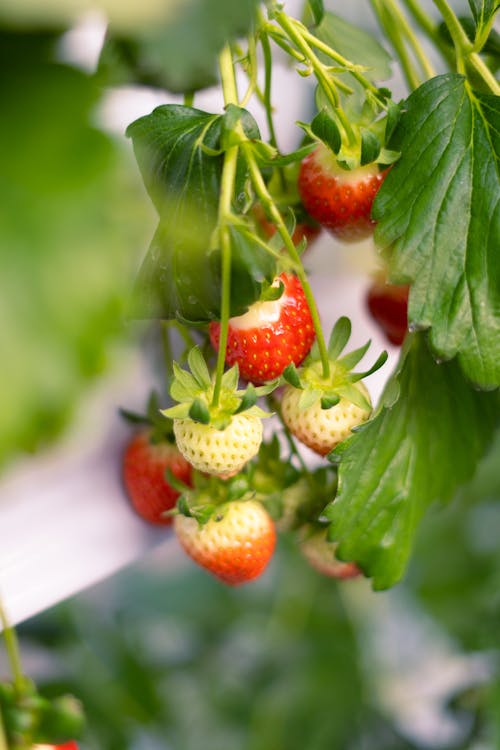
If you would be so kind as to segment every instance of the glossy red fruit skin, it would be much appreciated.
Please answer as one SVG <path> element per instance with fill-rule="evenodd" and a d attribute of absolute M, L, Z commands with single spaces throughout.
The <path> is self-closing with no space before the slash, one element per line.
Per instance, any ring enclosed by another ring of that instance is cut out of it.
<path fill-rule="evenodd" d="M 170 486 L 165 477 L 165 472 L 167 468 L 184 484 L 191 485 L 192 467 L 181 454 L 174 444 L 164 441 L 157 443 L 151 442 L 151 430 L 144 430 L 135 434 L 126 447 L 123 459 L 123 479 L 127 495 L 139 516 L 150 523 L 157 525 L 168 525 L 172 523 L 172 517 L 162 515 L 175 506 L 179 492 Z"/>
<path fill-rule="evenodd" d="M 46 744 L 41 744 L 43 745 L 38 744 L 34 746 L 32 750 L 78 750 L 78 744 L 74 741 L 70 741 L 63 744 L 58 745 Z"/>
<path fill-rule="evenodd" d="M 226 354 L 226 363 L 230 366 L 238 364 L 241 377 L 247 381 L 258 385 L 280 376 L 285 368 L 292 362 L 298 367 L 310 350 L 315 338 L 315 334 L 310 310 L 300 280 L 293 274 L 282 273 L 279 278 L 284 285 L 284 291 L 280 300 L 281 308 L 278 320 L 265 322 L 261 321 L 258 327 L 242 328 L 235 325 L 232 321 L 241 321 L 245 316 L 229 320 L 228 340 Z M 212 322 L 209 327 L 210 340 L 214 349 L 218 351 L 220 336 L 220 323 Z M 266 305 L 270 303 L 256 303 L 256 305 Z"/>
<path fill-rule="evenodd" d="M 366 292 L 366 304 L 371 316 L 384 333 L 389 342 L 397 346 L 401 345 L 407 333 L 408 327 L 407 315 L 409 286 L 405 285 L 394 285 L 386 283 L 383 279 L 376 279 Z"/>
<path fill-rule="evenodd" d="M 370 236 L 373 232 L 376 222 L 371 219 L 371 211 L 373 202 L 387 171 L 380 172 L 376 166 L 372 165 L 348 172 L 335 167 L 333 156 L 329 159 L 325 154 L 326 147 L 320 145 L 301 162 L 298 180 L 298 187 L 302 202 L 308 213 L 333 235 L 344 242 L 356 242 Z"/>

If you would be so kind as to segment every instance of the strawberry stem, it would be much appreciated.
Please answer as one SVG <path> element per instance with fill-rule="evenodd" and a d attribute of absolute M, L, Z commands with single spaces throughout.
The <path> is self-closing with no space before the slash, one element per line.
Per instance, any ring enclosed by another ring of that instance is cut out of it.
<path fill-rule="evenodd" d="M 344 133 L 347 144 L 355 144 L 356 136 L 351 125 L 340 104 L 340 100 L 336 85 L 326 66 L 321 62 L 306 39 L 306 35 L 309 33 L 302 23 L 286 15 L 283 11 L 277 10 L 274 14 L 275 19 L 291 41 L 303 55 L 305 61 L 309 63 L 319 84 L 332 107 L 339 124 Z"/>
<path fill-rule="evenodd" d="M 391 11 L 383 0 L 369 0 L 380 25 L 390 42 L 400 61 L 403 73 L 410 91 L 417 89 L 422 83 L 420 76 L 414 64 L 408 51 L 399 25 Z"/>
<path fill-rule="evenodd" d="M 21 664 L 19 646 L 16 633 L 14 629 L 10 624 L 6 615 L 2 602 L 0 600 L 0 624 L 2 628 L 5 647 L 8 659 L 13 680 L 14 686 L 20 693 L 24 685 L 25 680 Z"/>
<path fill-rule="evenodd" d="M 411 47 L 415 56 L 419 63 L 426 79 L 430 79 L 437 74 L 424 51 L 408 20 L 398 4 L 396 0 L 384 0 L 386 6 L 392 15 L 394 26 L 400 29 Z"/>
<path fill-rule="evenodd" d="M 446 0 L 432 0 L 440 12 L 445 22 L 453 41 L 457 60 L 457 72 L 466 75 L 466 61 L 472 66 L 492 93 L 497 96 L 500 95 L 500 85 L 495 78 L 487 66 L 476 51 L 473 43 L 471 43 L 459 20 Z"/>
<path fill-rule="evenodd" d="M 9 746 L 8 746 L 4 723 L 1 708 L 0 709 L 0 750 L 9 750 Z"/>
<path fill-rule="evenodd" d="M 453 56 L 448 46 L 443 40 L 433 19 L 422 9 L 417 0 L 403 0 L 404 4 L 418 26 L 425 33 L 427 37 L 432 43 L 436 49 L 438 49 L 446 63 L 451 67 L 453 60 Z"/>
<path fill-rule="evenodd" d="M 221 187 L 218 218 L 218 230 L 222 259 L 221 280 L 222 284 L 221 299 L 220 338 L 212 403 L 212 407 L 217 407 L 219 402 L 223 374 L 224 374 L 230 312 L 231 274 L 231 243 L 228 226 L 228 218 L 231 212 L 231 203 L 234 189 L 239 146 L 234 144 L 225 153 L 221 181 Z M 238 104 L 238 97 L 232 55 L 230 45 L 226 44 L 219 55 L 219 65 L 225 106 L 232 104 Z M 242 124 L 238 123 L 237 128 L 241 128 Z"/>
<path fill-rule="evenodd" d="M 288 253 L 295 264 L 296 272 L 300 280 L 310 309 L 313 325 L 316 335 L 324 377 L 328 379 L 330 372 L 330 365 L 326 343 L 323 334 L 316 302 L 310 286 L 309 281 L 302 264 L 300 256 L 287 229 L 281 214 L 268 190 L 255 159 L 250 143 L 242 143 L 241 148 L 249 169 L 251 180 L 256 193 L 265 210 L 269 215 L 274 223 Z"/>

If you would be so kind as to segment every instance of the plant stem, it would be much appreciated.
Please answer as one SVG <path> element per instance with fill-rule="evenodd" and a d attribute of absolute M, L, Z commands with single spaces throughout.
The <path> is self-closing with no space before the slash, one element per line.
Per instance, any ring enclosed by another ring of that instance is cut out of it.
<path fill-rule="evenodd" d="M 184 95 L 183 100 L 184 106 L 187 106 L 192 107 L 194 102 L 194 92 L 192 91 L 190 92 L 186 92 Z"/>
<path fill-rule="evenodd" d="M 445 22 L 454 43 L 457 61 L 457 71 L 462 74 L 466 75 L 466 61 L 472 66 L 494 95 L 500 95 L 500 85 L 486 65 L 474 49 L 474 45 L 470 41 L 461 24 L 447 0 L 432 0 L 439 10 Z"/>
<path fill-rule="evenodd" d="M 239 147 L 234 144 L 225 153 L 221 181 L 221 189 L 219 203 L 218 226 L 222 260 L 221 277 L 222 275 L 220 338 L 212 403 L 212 407 L 217 407 L 220 395 L 223 374 L 224 374 L 230 312 L 231 276 L 231 241 L 227 221 L 231 211 L 231 205 L 234 188 Z M 219 62 L 225 106 L 238 103 L 238 98 L 231 49 L 227 43 L 220 54 Z M 241 123 L 236 126 L 241 128 Z"/>
<path fill-rule="evenodd" d="M 257 59 L 256 42 L 254 34 L 250 34 L 248 38 L 248 67 L 249 71 L 248 75 L 249 79 L 247 90 L 240 102 L 240 107 L 245 107 L 257 88 L 257 72 L 258 68 Z"/>
<path fill-rule="evenodd" d="M 338 93 L 334 82 L 328 72 L 326 67 L 319 59 L 306 40 L 307 29 L 299 22 L 289 17 L 282 11 L 277 11 L 275 14 L 276 21 L 304 56 L 304 60 L 309 63 L 319 84 L 332 107 L 342 129 L 344 133 L 347 144 L 354 144 L 356 141 L 356 137 L 352 127 L 341 106 Z"/>
<path fill-rule="evenodd" d="M 406 7 L 421 30 L 425 33 L 427 37 L 439 51 L 450 68 L 453 64 L 454 60 L 449 47 L 444 41 L 439 33 L 438 29 L 432 18 L 424 12 L 417 0 L 403 0 Z"/>
<path fill-rule="evenodd" d="M 0 750 L 9 750 L 5 728 L 1 708 L 0 711 Z"/>
<path fill-rule="evenodd" d="M 265 210 L 272 219 L 283 241 L 285 248 L 296 265 L 296 271 L 302 285 L 310 310 L 319 350 L 323 371 L 323 377 L 328 378 L 330 374 L 330 366 L 327 348 L 324 338 L 317 307 L 309 282 L 307 275 L 304 270 L 299 254 L 287 229 L 285 223 L 268 190 L 254 157 L 250 144 L 242 143 L 241 148 L 249 169 L 251 180 L 256 193 Z"/>
<path fill-rule="evenodd" d="M 7 618 L 2 602 L 0 600 L 0 621 L 3 631 L 3 636 L 7 655 L 13 680 L 13 684 L 16 689 L 21 691 L 24 685 L 24 676 L 21 664 L 19 646 L 16 633 L 14 629 L 10 624 Z"/>
<path fill-rule="evenodd" d="M 372 7 L 381 27 L 384 31 L 399 59 L 403 73 L 409 89 L 411 91 L 419 87 L 421 83 L 420 77 L 409 54 L 403 39 L 400 28 L 385 4 L 383 0 L 370 0 Z"/>
<path fill-rule="evenodd" d="M 418 61 L 426 78 L 429 79 L 435 76 L 436 72 L 430 62 L 406 17 L 395 0 L 385 0 L 386 5 L 390 7 L 394 20 L 401 29 L 413 50 L 415 57 Z"/>

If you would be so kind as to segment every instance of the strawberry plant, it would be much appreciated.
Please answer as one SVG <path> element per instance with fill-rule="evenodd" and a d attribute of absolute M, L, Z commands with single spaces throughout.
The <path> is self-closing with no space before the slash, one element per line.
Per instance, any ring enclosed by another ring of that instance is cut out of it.
<path fill-rule="evenodd" d="M 227 36 L 215 56 L 224 111 L 212 112 L 197 108 L 193 88 L 185 85 L 184 104 L 165 103 L 127 127 L 144 182 L 159 216 L 158 226 L 135 283 L 134 303 L 137 316 L 169 321 L 200 346 L 189 353 L 190 373 L 176 363 L 170 393 L 175 404 L 163 412 L 172 419 L 178 448 L 196 470 L 228 479 L 242 471 L 249 479 L 262 436 L 260 398 L 278 415 L 290 460 L 305 480 L 309 474 L 300 452 L 302 442 L 336 467 L 338 483 L 321 508 L 303 514 L 302 527 L 322 521 L 322 541 L 380 588 L 388 588 L 403 577 L 420 520 L 431 503 L 448 501 L 473 474 L 499 422 L 499 242 L 498 83 L 486 51 L 496 11 L 494 3 L 470 1 L 471 18 L 460 19 L 444 0 L 435 0 L 444 24 L 440 33 L 417 3 L 372 2 L 387 45 L 398 57 L 410 93 L 401 101 L 380 82 L 388 75 L 389 57 L 384 47 L 325 8 L 321 1 L 306 2 L 300 21 L 272 0 L 252 7 L 246 35 Z M 327 341 L 302 255 L 308 238 L 295 232 L 304 211 L 342 243 L 372 237 L 392 287 L 370 290 L 369 309 L 392 343 L 404 344 L 395 373 L 386 372 L 387 386 L 374 410 L 364 379 L 384 364 L 387 355 L 380 351 L 372 368 L 360 373 L 351 371 L 366 354 L 367 345 L 341 356 L 350 334 L 350 320 L 341 317 Z M 274 119 L 272 90 L 273 64 L 278 50 L 284 51 L 301 76 L 315 81 L 315 109 L 309 122 L 299 122 L 303 136 L 295 151 L 283 152 Z M 424 50 L 420 34 L 426 34 L 436 46 L 442 70 L 436 71 Z M 251 105 L 259 98 L 264 107 L 267 136 L 263 136 Z M 116 40 L 111 33 L 102 56 L 108 66 Z M 401 300 L 389 290 L 403 288 Z M 238 391 L 238 378 L 249 384 Z"/>

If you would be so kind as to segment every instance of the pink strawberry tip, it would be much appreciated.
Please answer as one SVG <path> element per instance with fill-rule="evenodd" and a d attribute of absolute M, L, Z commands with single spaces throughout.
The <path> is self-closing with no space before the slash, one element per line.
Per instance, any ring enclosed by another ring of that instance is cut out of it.
<path fill-rule="evenodd" d="M 292 364 L 285 368 L 282 378 L 286 383 L 303 392 L 299 403 L 302 409 L 308 408 L 320 400 L 322 409 L 329 409 L 336 405 L 343 398 L 361 408 L 371 411 L 371 404 L 361 391 L 354 384 L 377 371 L 386 362 L 388 355 L 384 349 L 375 362 L 368 370 L 361 372 L 352 372 L 353 368 L 362 360 L 371 343 L 371 339 L 364 345 L 340 357 L 351 336 L 351 323 L 348 317 L 343 316 L 336 321 L 330 336 L 328 346 L 328 356 L 330 364 L 330 374 L 326 379 L 323 374 L 323 369 L 316 342 L 301 368 L 297 368 Z"/>
<path fill-rule="evenodd" d="M 195 347 L 188 353 L 188 362 L 189 370 L 182 369 L 175 361 L 173 365 L 174 376 L 170 388 L 170 395 L 177 405 L 160 411 L 162 415 L 170 419 L 189 419 L 205 425 L 211 425 L 218 430 L 224 430 L 230 423 L 233 415 L 244 413 L 250 416 L 265 418 L 272 415 L 259 407 L 257 402 L 260 397 L 268 395 L 279 385 L 279 379 L 272 380 L 261 386 L 255 386 L 250 383 L 243 389 L 238 389 L 239 377 L 239 369 L 237 364 L 224 372 L 217 405 L 213 403 L 214 383 L 199 347 Z"/>

